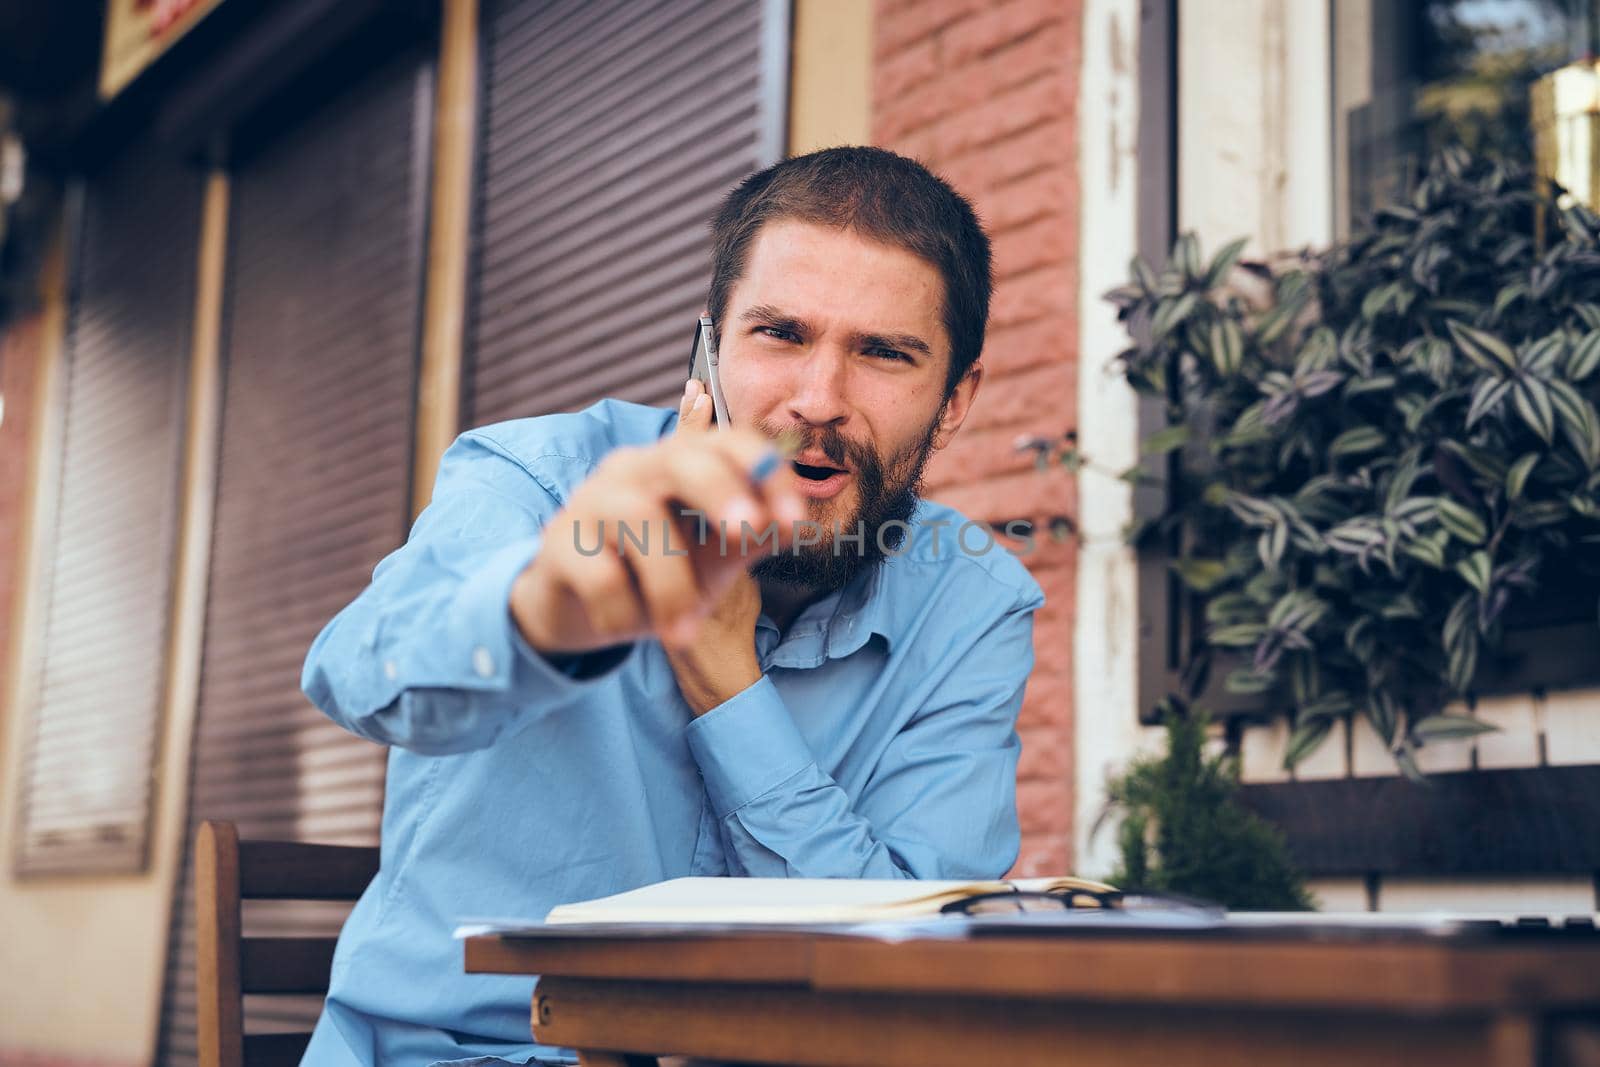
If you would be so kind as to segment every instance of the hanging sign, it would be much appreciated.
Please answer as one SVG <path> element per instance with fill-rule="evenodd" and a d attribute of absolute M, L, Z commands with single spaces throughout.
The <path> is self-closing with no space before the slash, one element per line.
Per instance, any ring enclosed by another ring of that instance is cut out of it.
<path fill-rule="evenodd" d="M 107 0 L 104 44 L 100 76 L 99 92 L 103 100 L 110 100 L 223 0 Z"/>

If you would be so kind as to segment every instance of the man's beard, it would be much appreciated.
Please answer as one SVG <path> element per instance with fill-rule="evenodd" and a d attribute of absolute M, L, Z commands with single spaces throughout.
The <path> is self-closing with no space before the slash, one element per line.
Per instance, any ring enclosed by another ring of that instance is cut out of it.
<path fill-rule="evenodd" d="M 815 448 L 826 454 L 831 462 L 851 471 L 859 494 L 854 514 L 843 520 L 831 519 L 818 544 L 786 548 L 759 561 L 751 570 L 755 578 L 822 595 L 843 588 L 859 574 L 875 566 L 900 547 L 923 488 L 922 477 L 941 421 L 936 417 L 920 439 L 884 463 L 870 446 L 849 441 L 834 427 L 801 431 L 803 450 Z M 777 438 L 786 428 L 764 422 L 758 425 L 770 437 Z M 842 544 L 836 537 L 841 532 L 853 538 Z"/>

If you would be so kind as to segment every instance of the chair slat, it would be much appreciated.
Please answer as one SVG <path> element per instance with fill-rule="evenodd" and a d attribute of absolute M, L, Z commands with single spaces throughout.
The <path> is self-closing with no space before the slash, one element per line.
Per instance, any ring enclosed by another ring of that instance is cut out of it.
<path fill-rule="evenodd" d="M 242 994 L 313 994 L 327 991 L 336 939 L 329 937 L 241 938 L 241 899 L 350 901 L 358 898 L 379 870 L 379 848 L 283 842 L 239 841 L 233 823 L 209 820 L 200 825 L 194 852 L 197 917 L 196 959 L 198 1056 L 201 1067 L 292 1067 L 300 1062 L 311 1038 L 309 1033 L 243 1034 Z"/>
<path fill-rule="evenodd" d="M 243 841 L 239 844 L 239 882 L 241 899 L 352 900 L 358 898 L 377 872 L 379 864 L 379 848 L 299 843 L 295 842 Z"/>
<path fill-rule="evenodd" d="M 242 993 L 319 993 L 327 991 L 336 938 L 276 937 L 272 938 L 245 938 L 240 945 L 240 973 Z"/>
<path fill-rule="evenodd" d="M 231 822 L 207 821 L 199 826 L 192 858 L 196 900 L 196 940 L 195 944 L 197 1055 L 200 1067 L 234 1067 L 241 1062 L 242 1001 L 240 988 L 239 951 L 241 915 L 238 879 L 239 844 L 235 827 Z"/>
<path fill-rule="evenodd" d="M 243 1035 L 243 1067 L 298 1067 L 309 1043 L 312 1034 L 308 1033 L 279 1033 Z"/>

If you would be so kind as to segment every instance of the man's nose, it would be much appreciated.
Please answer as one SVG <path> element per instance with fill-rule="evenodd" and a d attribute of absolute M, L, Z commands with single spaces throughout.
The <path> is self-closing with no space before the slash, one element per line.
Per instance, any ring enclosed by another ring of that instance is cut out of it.
<path fill-rule="evenodd" d="M 847 418 L 846 390 L 849 367 L 848 355 L 831 346 L 815 346 L 802 362 L 789 399 L 789 414 L 797 421 L 816 426 L 841 426 Z"/>

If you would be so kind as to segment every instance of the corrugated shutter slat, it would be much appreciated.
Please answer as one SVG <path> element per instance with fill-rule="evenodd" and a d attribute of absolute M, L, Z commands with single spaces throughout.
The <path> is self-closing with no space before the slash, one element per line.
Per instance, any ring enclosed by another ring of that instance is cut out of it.
<path fill-rule="evenodd" d="M 63 451 L 46 597 L 47 611 L 30 746 L 23 765 L 22 825 L 16 868 L 23 873 L 132 871 L 144 866 L 152 795 L 152 763 L 163 701 L 185 394 L 200 197 L 198 176 L 138 145 L 86 186 L 81 261 L 67 350 Z"/>
<path fill-rule="evenodd" d="M 763 164 L 774 116 L 765 108 L 762 47 L 767 5 L 741 0 L 583 5 L 542 0 L 504 0 L 485 5 L 486 97 L 471 342 L 473 366 L 466 398 L 470 425 L 579 408 L 607 396 L 648 403 L 669 404 L 682 387 L 686 338 L 705 298 L 709 268 L 709 217 L 730 185 Z"/>
<path fill-rule="evenodd" d="M 308 703 L 298 689 L 303 658 L 319 629 L 364 588 L 376 563 L 403 541 L 408 516 L 422 252 L 425 156 L 419 152 L 430 100 L 423 59 L 409 53 L 372 72 L 258 150 L 233 175 L 225 399 L 191 797 L 191 826 L 204 817 L 233 820 L 243 837 L 371 844 L 379 837 L 385 750 L 338 728 Z M 162 1064 L 193 1063 L 192 860 L 186 857 L 163 1011 Z M 315 936 L 336 933 L 348 908 L 296 901 L 264 920 L 253 902 L 246 906 L 246 935 Z M 247 1033 L 310 1029 L 320 1005 L 318 998 L 246 998 Z"/>

